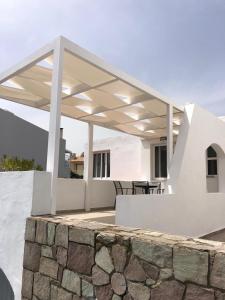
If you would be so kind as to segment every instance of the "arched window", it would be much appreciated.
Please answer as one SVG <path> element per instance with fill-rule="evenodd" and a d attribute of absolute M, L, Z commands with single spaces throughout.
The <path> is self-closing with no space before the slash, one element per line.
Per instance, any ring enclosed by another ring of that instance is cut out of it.
<path fill-rule="evenodd" d="M 211 145 L 209 148 L 208 146 L 207 153 L 207 175 L 210 176 L 214 176 L 218 175 L 217 164 L 217 154 L 213 147 Z"/>

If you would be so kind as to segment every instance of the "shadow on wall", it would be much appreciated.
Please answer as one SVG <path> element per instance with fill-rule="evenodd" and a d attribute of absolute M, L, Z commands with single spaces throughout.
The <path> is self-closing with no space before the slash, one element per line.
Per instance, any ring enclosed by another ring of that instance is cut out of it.
<path fill-rule="evenodd" d="M 0 268 L 0 300 L 15 300 L 14 293 L 11 286 L 9 281 L 3 271 Z"/>

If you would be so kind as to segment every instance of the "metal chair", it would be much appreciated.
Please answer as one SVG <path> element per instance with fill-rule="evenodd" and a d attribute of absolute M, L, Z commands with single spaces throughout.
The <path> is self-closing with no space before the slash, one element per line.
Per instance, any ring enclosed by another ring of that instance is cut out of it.
<path fill-rule="evenodd" d="M 161 183 L 160 181 L 159 186 L 157 190 L 157 194 L 164 194 L 165 189 L 163 188 L 162 187 L 162 181 Z"/>
<path fill-rule="evenodd" d="M 116 196 L 119 195 L 124 195 L 124 194 L 128 195 L 128 191 L 131 190 L 131 194 L 134 194 L 133 186 L 131 187 L 123 187 L 120 181 L 113 181 L 116 192 Z M 116 207 L 116 197 L 115 199 L 114 208 Z"/>

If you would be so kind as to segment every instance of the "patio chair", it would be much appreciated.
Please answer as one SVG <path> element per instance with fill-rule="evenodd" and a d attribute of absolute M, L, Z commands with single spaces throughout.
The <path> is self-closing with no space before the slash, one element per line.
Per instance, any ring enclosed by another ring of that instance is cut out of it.
<path fill-rule="evenodd" d="M 128 195 L 128 192 L 131 191 L 131 194 L 134 194 L 133 186 L 131 187 L 123 187 L 121 183 L 121 181 L 113 181 L 116 192 L 116 196 L 119 195 Z M 115 199 L 114 208 L 116 207 L 116 197 Z"/>
<path fill-rule="evenodd" d="M 162 181 L 161 183 L 160 181 L 159 186 L 157 189 L 157 194 L 164 194 L 165 189 L 166 188 L 162 187 Z"/>

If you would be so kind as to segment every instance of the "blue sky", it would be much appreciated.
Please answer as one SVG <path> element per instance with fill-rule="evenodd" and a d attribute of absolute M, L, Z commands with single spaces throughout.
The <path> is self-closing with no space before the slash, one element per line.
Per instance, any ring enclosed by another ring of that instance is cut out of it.
<path fill-rule="evenodd" d="M 98 0 L 66 0 L 62 1 L 50 0 L 1 0 L 0 5 L 0 72 L 14 64 L 59 35 L 63 35 L 104 59 L 108 62 L 148 84 L 178 104 L 189 102 L 197 103 L 218 115 L 225 115 L 225 0 Z M 62 118 L 62 123 L 67 141 L 68 148 L 74 151 L 82 152 L 86 137 L 87 129 L 85 124 L 72 120 Z M 47 129 L 48 125 L 48 114 L 46 113 L 0 100 L 0 107 L 7 108 L 23 118 Z M 95 131 L 95 139 L 119 134 L 98 127 Z"/>

